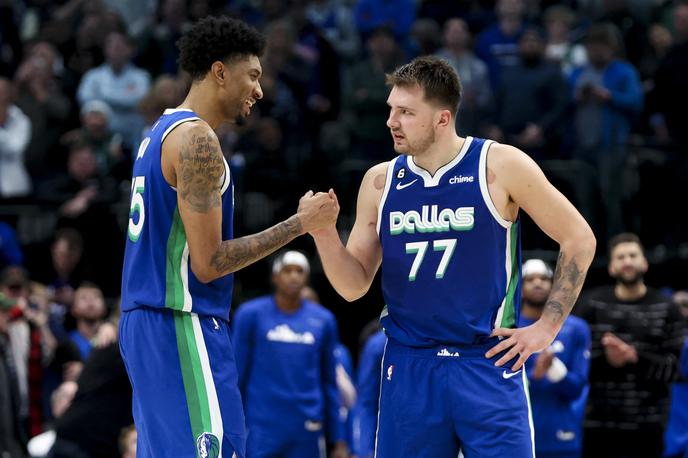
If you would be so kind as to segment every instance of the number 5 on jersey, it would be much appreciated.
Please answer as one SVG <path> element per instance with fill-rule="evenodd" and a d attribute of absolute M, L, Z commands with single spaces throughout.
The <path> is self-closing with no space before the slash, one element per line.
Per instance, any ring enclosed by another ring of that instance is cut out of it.
<path fill-rule="evenodd" d="M 433 240 L 433 251 L 444 251 L 435 275 L 435 279 L 442 279 L 446 270 L 450 260 L 453 255 L 457 241 L 456 239 Z M 424 258 L 430 241 L 424 241 L 420 242 L 412 242 L 406 243 L 406 254 L 416 254 L 408 277 L 409 281 L 415 281 L 417 273 Z"/>
<path fill-rule="evenodd" d="M 129 240 L 136 243 L 143 229 L 145 217 L 143 193 L 145 189 L 145 176 L 138 176 L 134 178 L 132 185 L 132 194 L 129 217 L 128 234 Z M 136 223 L 134 220 L 134 214 L 139 214 Z"/>

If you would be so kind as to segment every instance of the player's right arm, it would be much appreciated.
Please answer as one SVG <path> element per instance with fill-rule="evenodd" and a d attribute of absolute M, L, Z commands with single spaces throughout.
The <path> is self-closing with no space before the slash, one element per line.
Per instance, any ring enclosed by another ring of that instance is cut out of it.
<path fill-rule="evenodd" d="M 298 236 L 336 221 L 338 208 L 334 199 L 327 194 L 320 193 L 314 196 L 310 191 L 301 199 L 297 213 L 286 220 L 259 233 L 231 240 L 222 240 L 222 208 L 221 187 L 225 169 L 223 157 L 217 137 L 210 127 L 203 121 L 183 123 L 172 131 L 164 142 L 162 164 L 166 180 L 176 187 L 179 212 L 185 231 L 188 243 L 192 270 L 199 281 L 206 283 L 238 270 L 272 253 Z"/>
<path fill-rule="evenodd" d="M 383 257 L 377 231 L 378 207 L 382 196 L 388 163 L 382 163 L 374 166 L 366 172 L 361 184 L 357 202 L 356 219 L 347 243 L 346 248 L 342 243 L 334 223 L 322 230 L 310 232 L 314 239 L 327 277 L 334 288 L 346 301 L 353 301 L 363 296 L 369 289 Z"/>

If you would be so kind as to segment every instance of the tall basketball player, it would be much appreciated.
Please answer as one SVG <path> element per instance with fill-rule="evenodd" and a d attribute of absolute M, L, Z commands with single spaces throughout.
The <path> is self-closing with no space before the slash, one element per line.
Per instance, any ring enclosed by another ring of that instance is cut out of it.
<path fill-rule="evenodd" d="M 139 457 L 245 457 L 244 415 L 237 385 L 237 376 L 228 323 L 233 281 L 231 273 L 267 255 L 300 235 L 336 221 L 337 204 L 330 195 L 308 193 L 301 199 L 297 213 L 288 219 L 260 233 L 233 240 L 233 183 L 214 131 L 221 123 L 249 115 L 252 105 L 262 97 L 260 56 L 265 48 L 264 38 L 239 20 L 209 17 L 196 24 L 179 41 L 181 67 L 192 75 L 193 83 L 185 100 L 178 108 L 166 110 L 143 141 L 133 167 L 131 207 L 122 283 L 121 350 L 133 388 L 133 412 L 138 434 L 137 452 Z"/>
<path fill-rule="evenodd" d="M 371 168 L 363 178 L 358 199 L 356 220 L 346 247 L 342 245 L 334 225 L 313 233 L 326 273 L 334 288 L 345 298 L 353 301 L 367 292 L 378 268 L 382 265 L 382 284 L 386 305 L 380 317 L 388 339 L 383 361 L 376 457 L 455 458 L 461 448 L 465 457 L 530 457 L 534 455 L 529 403 L 522 366 L 529 355 L 550 345 L 576 300 L 595 250 L 595 238 L 581 215 L 547 180 L 536 164 L 517 148 L 477 138 L 460 138 L 455 131 L 455 118 L 460 99 L 459 77 L 445 61 L 423 56 L 388 75 L 390 115 L 387 122 L 399 157 Z M 544 231 L 561 245 L 552 291 L 539 321 L 517 330 L 520 296 L 520 270 L 519 209 L 525 210 Z"/>

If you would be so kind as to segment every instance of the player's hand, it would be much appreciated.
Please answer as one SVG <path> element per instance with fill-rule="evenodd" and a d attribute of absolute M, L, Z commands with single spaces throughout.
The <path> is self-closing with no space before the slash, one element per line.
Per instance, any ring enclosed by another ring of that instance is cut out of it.
<path fill-rule="evenodd" d="M 300 199 L 297 214 L 301 221 L 303 233 L 311 232 L 336 225 L 336 221 L 339 213 L 339 205 L 333 190 L 332 189 L 327 193 L 320 192 L 314 195 L 312 191 L 309 191 Z"/>
<path fill-rule="evenodd" d="M 95 336 L 92 341 L 93 346 L 97 348 L 103 348 L 117 341 L 118 334 L 118 330 L 116 326 L 112 323 L 108 321 L 104 321 L 99 327 Z"/>
<path fill-rule="evenodd" d="M 350 454 L 346 443 L 342 441 L 338 441 L 332 450 L 331 457 L 334 458 L 350 458 Z"/>
<path fill-rule="evenodd" d="M 505 339 L 488 351 L 485 356 L 489 359 L 503 351 L 508 350 L 500 359 L 496 361 L 495 366 L 501 366 L 518 356 L 518 360 L 511 368 L 512 371 L 518 371 L 523 365 L 531 354 L 543 350 L 549 346 L 556 336 L 557 331 L 541 320 L 539 320 L 528 327 L 512 329 L 506 328 L 498 328 L 493 331 L 492 336 L 498 336 L 505 337 Z"/>
<path fill-rule="evenodd" d="M 627 343 L 612 333 L 607 332 L 603 337 L 601 342 L 604 348 L 606 359 L 612 367 L 620 368 L 629 363 L 636 363 L 638 358 L 635 347 Z"/>
<path fill-rule="evenodd" d="M 536 358 L 535 366 L 533 372 L 533 379 L 538 380 L 544 378 L 552 364 L 555 354 L 548 349 L 544 349 Z"/>

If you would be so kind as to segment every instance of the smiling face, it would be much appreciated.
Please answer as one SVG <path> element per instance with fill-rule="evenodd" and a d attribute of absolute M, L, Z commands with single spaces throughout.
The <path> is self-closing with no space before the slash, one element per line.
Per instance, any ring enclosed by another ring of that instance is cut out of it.
<path fill-rule="evenodd" d="M 223 63 L 218 62 L 214 65 L 221 65 L 222 67 L 219 71 L 225 83 L 222 87 L 220 93 L 223 103 L 225 119 L 232 120 L 236 120 L 240 118 L 245 118 L 250 114 L 251 108 L 257 101 L 263 97 L 262 89 L 259 81 L 262 74 L 262 68 L 259 60 L 257 56 L 252 55 L 242 58 L 235 58 L 231 62 Z"/>
<path fill-rule="evenodd" d="M 424 91 L 419 85 L 407 86 L 401 86 L 395 85 L 392 89 L 387 101 L 390 108 L 390 113 L 386 124 L 390 129 L 394 144 L 394 148 L 397 153 L 414 156 L 422 154 L 434 143 L 436 138 L 435 125 L 440 111 L 437 107 L 425 100 Z"/>

